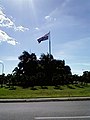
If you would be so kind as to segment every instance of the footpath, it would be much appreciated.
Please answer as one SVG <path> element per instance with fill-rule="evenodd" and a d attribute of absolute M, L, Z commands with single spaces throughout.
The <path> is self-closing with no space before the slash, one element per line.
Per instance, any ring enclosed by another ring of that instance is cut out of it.
<path fill-rule="evenodd" d="M 28 99 L 0 99 L 0 103 L 8 103 L 21 102 L 52 102 L 57 101 L 55 102 L 62 101 L 83 101 L 90 100 L 90 97 L 68 97 L 64 98 L 42 98 Z"/>

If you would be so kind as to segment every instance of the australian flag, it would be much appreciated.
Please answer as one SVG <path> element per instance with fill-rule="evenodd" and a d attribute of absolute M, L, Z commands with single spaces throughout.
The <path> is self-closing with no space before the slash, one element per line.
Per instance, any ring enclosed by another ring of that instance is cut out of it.
<path fill-rule="evenodd" d="M 38 43 L 42 43 L 40 42 L 43 41 L 48 40 L 50 32 L 46 34 L 45 35 L 37 39 Z"/>

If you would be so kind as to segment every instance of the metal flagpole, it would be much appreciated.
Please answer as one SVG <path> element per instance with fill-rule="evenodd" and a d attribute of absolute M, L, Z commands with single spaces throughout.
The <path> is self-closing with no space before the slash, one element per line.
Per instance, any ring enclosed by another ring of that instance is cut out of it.
<path fill-rule="evenodd" d="M 49 32 L 49 55 L 51 55 L 51 41 L 50 34 L 50 30 Z"/>

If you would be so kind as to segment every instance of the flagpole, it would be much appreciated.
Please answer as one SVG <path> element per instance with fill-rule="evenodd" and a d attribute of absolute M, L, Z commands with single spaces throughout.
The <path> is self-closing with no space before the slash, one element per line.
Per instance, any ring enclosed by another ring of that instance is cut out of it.
<path fill-rule="evenodd" d="M 51 41 L 50 30 L 48 33 L 41 37 L 37 39 L 38 43 L 41 43 L 41 41 L 48 40 L 50 42 L 48 43 L 49 45 L 48 44 L 49 49 L 48 47 L 49 55 L 50 57 L 51 53 Z"/>
<path fill-rule="evenodd" d="M 51 55 L 51 41 L 50 34 L 50 30 L 49 32 L 49 55 Z"/>

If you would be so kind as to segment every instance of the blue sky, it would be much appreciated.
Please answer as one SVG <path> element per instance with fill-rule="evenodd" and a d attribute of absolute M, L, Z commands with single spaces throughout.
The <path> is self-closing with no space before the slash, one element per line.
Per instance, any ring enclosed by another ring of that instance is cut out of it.
<path fill-rule="evenodd" d="M 17 65 L 19 63 L 18 56 L 20 56 L 24 50 L 35 53 L 39 58 L 42 53 L 43 53 L 47 54 L 48 50 L 48 41 L 44 41 L 39 44 L 38 45 L 37 38 L 49 32 L 50 30 L 51 35 L 52 51 L 52 55 L 57 59 L 65 60 L 66 64 L 70 66 L 71 68 L 72 73 L 75 74 L 81 75 L 86 70 L 90 71 L 90 40 L 90 0 L 3 0 L 1 1 L 0 2 L 0 62 L 4 62 L 3 63 L 5 67 L 4 72 L 7 74 L 12 72 L 12 71 Z M 2 65 L 0 63 L 0 74 L 2 70 Z"/>

